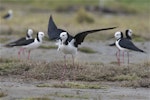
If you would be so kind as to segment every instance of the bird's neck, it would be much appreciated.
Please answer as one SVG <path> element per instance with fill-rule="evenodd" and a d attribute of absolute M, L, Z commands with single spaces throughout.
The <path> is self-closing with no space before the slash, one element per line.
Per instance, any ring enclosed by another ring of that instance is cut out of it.
<path fill-rule="evenodd" d="M 68 45 L 68 41 L 66 40 L 61 40 L 62 44 L 67 45 Z"/>
<path fill-rule="evenodd" d="M 31 36 L 27 34 L 26 39 L 32 39 L 32 36 Z"/>
<path fill-rule="evenodd" d="M 122 39 L 123 38 L 121 37 L 116 40 L 118 41 Z"/>
<path fill-rule="evenodd" d="M 37 36 L 37 40 L 38 42 L 42 42 L 42 37 Z"/>

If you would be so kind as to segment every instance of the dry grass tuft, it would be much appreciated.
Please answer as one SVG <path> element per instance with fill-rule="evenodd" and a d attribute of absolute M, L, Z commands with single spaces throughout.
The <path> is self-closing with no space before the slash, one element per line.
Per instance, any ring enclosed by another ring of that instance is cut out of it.
<path fill-rule="evenodd" d="M 29 98 L 19 99 L 22 100 L 52 100 L 52 99 L 45 97 L 40 97 L 38 98 Z"/>
<path fill-rule="evenodd" d="M 76 21 L 79 23 L 86 23 L 91 24 L 89 23 L 94 23 L 94 19 L 89 13 L 84 10 L 86 9 L 80 8 L 78 12 L 77 13 Z"/>
<path fill-rule="evenodd" d="M 0 98 L 3 97 L 7 96 L 7 94 L 1 91 L 0 92 Z"/>
<path fill-rule="evenodd" d="M 66 82 L 62 84 L 53 84 L 52 87 L 61 88 L 72 88 L 85 89 L 103 89 L 107 87 L 103 86 L 99 85 L 101 84 L 95 84 L 81 83 L 70 82 Z"/>
<path fill-rule="evenodd" d="M 87 64 L 89 63 L 83 64 L 75 64 L 75 66 L 69 63 L 67 65 L 65 77 L 69 80 L 73 80 L 74 79 L 74 75 L 76 75 L 75 79 L 78 81 L 82 81 L 93 82 L 91 81 L 97 82 L 102 81 L 117 82 L 115 81 L 123 83 L 120 85 L 125 86 L 146 87 L 150 87 L 150 81 L 147 80 L 150 78 L 150 72 L 149 70 L 150 66 L 150 62 L 145 62 L 147 63 L 137 64 L 130 64 L 130 66 L 129 67 L 125 66 L 119 66 L 115 64 L 106 64 L 106 65 L 101 63 L 99 64 Z M 26 78 L 32 78 L 40 80 L 48 80 L 52 79 L 56 80 L 60 80 L 62 75 L 63 69 L 65 66 L 62 61 L 47 63 L 49 62 L 35 62 L 33 61 L 26 63 L 26 61 L 20 61 L 5 59 L 0 59 L 0 64 L 1 62 L 0 69 L 0 75 L 10 75 L 8 74 L 15 75 L 20 75 L 25 77 Z M 92 85 L 91 87 L 88 88 L 92 88 Z"/>

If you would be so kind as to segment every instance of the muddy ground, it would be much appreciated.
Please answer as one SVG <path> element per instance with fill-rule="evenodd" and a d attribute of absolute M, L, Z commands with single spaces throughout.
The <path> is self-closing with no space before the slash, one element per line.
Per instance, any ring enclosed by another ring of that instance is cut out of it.
<path fill-rule="evenodd" d="M 105 63 L 105 64 L 109 63 L 116 62 L 116 58 L 115 54 L 117 50 L 117 48 L 116 47 L 112 47 L 108 46 L 109 44 L 115 42 L 113 41 L 100 41 L 96 42 L 85 42 L 80 45 L 79 48 L 86 47 L 87 47 L 96 52 L 94 53 L 87 53 L 81 52 L 79 51 L 75 57 L 75 61 L 78 63 L 82 62 L 97 63 Z M 41 60 L 49 62 L 62 60 L 63 58 L 63 53 L 59 52 L 58 52 L 56 48 L 51 48 L 53 49 L 36 49 L 31 52 L 31 60 Z M 150 60 L 150 42 L 135 42 L 135 45 L 141 49 L 142 49 L 147 53 L 134 52 L 130 52 L 130 63 L 140 63 L 145 62 Z M 19 50 L 20 49 L 16 47 L 10 48 L 3 47 L 4 44 L 1 44 L 0 47 L 0 56 L 2 57 L 11 58 L 17 58 L 17 54 Z M 43 45 L 47 46 L 51 46 L 53 47 L 55 46 L 55 42 L 52 42 L 44 41 Z M 126 64 L 127 62 L 127 55 L 128 54 L 124 53 L 124 58 Z M 22 59 L 26 59 L 26 55 L 24 56 L 23 54 Z M 68 59 L 71 59 L 71 56 L 68 56 Z M 122 57 L 121 60 L 123 60 Z"/>

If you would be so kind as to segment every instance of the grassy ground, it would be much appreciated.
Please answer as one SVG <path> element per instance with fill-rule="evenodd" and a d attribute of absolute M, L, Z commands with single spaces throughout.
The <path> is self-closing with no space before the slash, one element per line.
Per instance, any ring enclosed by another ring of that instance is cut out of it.
<path fill-rule="evenodd" d="M 150 74 L 149 70 L 150 66 L 150 62 L 144 62 L 146 63 L 138 64 L 133 64 L 129 66 L 131 67 L 123 66 L 119 66 L 115 64 L 109 64 L 95 63 L 91 64 L 87 63 L 79 64 L 76 63 L 75 65 L 76 69 L 69 62 L 67 65 L 67 70 L 65 75 L 66 79 L 71 80 L 75 79 L 74 78 L 74 74 L 76 75 L 75 80 L 79 81 L 94 82 L 102 82 L 100 81 L 107 82 L 119 82 L 120 84 L 120 86 L 131 87 L 150 87 L 150 80 L 149 82 Z M 20 77 L 37 79 L 38 80 L 49 80 L 51 79 L 56 80 L 60 80 L 62 72 L 64 65 L 60 63 L 62 63 L 62 61 L 58 62 L 53 62 L 49 63 L 45 62 L 40 62 L 28 61 L 28 63 L 27 64 L 25 60 L 21 61 L 10 59 L 2 59 L 1 57 L 0 61 L 1 65 L 0 66 L 0 75 L 2 76 L 13 75 L 17 75 Z M 57 85 L 56 83 L 54 87 L 70 87 L 70 82 L 68 85 L 68 82 L 66 86 L 66 84 Z M 78 84 L 77 86 L 73 84 L 73 85 L 71 83 L 71 86 L 76 86 L 77 88 Z M 82 85 L 83 88 L 87 86 L 86 85 Z M 88 87 L 90 88 L 92 87 L 94 88 L 95 86 Z"/>

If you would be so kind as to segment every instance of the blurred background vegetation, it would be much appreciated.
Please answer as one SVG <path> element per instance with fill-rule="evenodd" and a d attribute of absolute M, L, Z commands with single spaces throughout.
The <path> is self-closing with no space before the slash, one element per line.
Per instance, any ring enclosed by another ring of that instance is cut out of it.
<path fill-rule="evenodd" d="M 123 32 L 127 29 L 132 29 L 134 34 L 135 34 L 135 40 L 140 41 L 150 40 L 150 5 L 150 1 L 148 0 L 0 0 L 0 35 L 10 35 L 23 36 L 28 28 L 32 28 L 36 31 L 43 31 L 47 34 L 47 27 L 50 14 L 51 15 L 53 15 L 53 18 L 57 26 L 66 30 L 72 34 L 74 35 L 75 34 L 82 31 L 92 29 L 108 27 L 117 26 L 119 27 L 115 30 L 102 32 L 102 34 L 96 35 L 97 36 L 93 35 L 88 36 L 88 40 L 92 41 L 95 40 L 104 40 L 109 38 L 112 37 L 115 31 L 123 31 Z M 14 13 L 12 20 L 7 21 L 3 19 L 2 20 L 2 16 L 6 14 L 9 9 L 12 9 Z"/>

